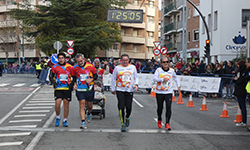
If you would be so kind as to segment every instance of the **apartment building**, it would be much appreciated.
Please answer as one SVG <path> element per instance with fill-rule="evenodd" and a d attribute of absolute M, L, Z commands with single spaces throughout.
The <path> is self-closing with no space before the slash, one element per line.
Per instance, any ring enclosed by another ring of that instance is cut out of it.
<path fill-rule="evenodd" d="M 250 1 L 242 0 L 234 1 L 222 0 L 218 1 L 214 0 L 200 0 L 200 9 L 202 12 L 208 25 L 211 45 L 210 48 L 211 62 L 215 62 L 215 60 L 222 61 L 228 61 L 240 56 L 242 54 L 246 55 L 246 41 L 249 40 L 246 36 L 246 24 L 249 19 L 250 21 Z M 207 33 L 205 32 L 205 28 L 203 23 L 200 18 L 200 54 L 199 52 L 200 59 L 207 60 L 204 56 L 204 49 L 205 41 L 207 38 Z"/>
<path fill-rule="evenodd" d="M 125 0 L 131 3 L 127 5 L 125 9 L 139 9 L 143 10 L 143 23 L 119 23 L 121 32 L 122 42 L 123 43 L 114 43 L 112 47 L 108 50 L 104 51 L 98 51 L 97 56 L 97 57 L 108 58 L 118 58 L 122 55 L 120 54 L 126 53 L 133 59 L 152 59 L 154 56 L 153 52 L 154 48 L 154 44 L 153 43 L 154 41 L 158 41 L 159 37 L 159 21 L 160 17 L 158 4 L 158 0 L 145 0 L 145 2 L 141 5 L 143 1 L 141 0 Z"/>
<path fill-rule="evenodd" d="M 45 54 L 44 53 L 39 51 L 35 46 L 35 41 L 31 39 L 23 38 L 20 27 L 19 21 L 13 19 L 8 13 L 11 9 L 18 8 L 18 6 L 13 4 L 13 2 L 17 2 L 18 3 L 23 1 L 21 0 L 0 0 L 0 62 L 4 62 L 8 61 L 10 63 L 19 62 L 19 64 L 22 60 L 26 60 L 35 59 L 39 57 L 39 55 L 44 58 Z M 40 0 L 34 0 L 29 2 L 33 5 L 46 5 L 47 2 Z"/>

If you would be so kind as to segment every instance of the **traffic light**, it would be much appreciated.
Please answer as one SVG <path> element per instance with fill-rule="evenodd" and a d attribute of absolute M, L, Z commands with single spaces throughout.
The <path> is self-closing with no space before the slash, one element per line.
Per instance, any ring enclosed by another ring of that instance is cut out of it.
<path fill-rule="evenodd" d="M 203 47 L 205 48 L 204 53 L 205 53 L 204 56 L 207 57 L 209 56 L 210 52 L 210 40 L 206 40 L 206 45 Z"/>

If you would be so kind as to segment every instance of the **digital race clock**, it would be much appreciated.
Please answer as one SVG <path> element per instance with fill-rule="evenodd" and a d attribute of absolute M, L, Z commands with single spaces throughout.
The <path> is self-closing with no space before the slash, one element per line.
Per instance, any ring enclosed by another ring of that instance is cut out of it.
<path fill-rule="evenodd" d="M 143 21 L 143 10 L 124 9 L 108 9 L 107 12 L 107 22 L 111 22 L 126 23 L 142 23 Z"/>

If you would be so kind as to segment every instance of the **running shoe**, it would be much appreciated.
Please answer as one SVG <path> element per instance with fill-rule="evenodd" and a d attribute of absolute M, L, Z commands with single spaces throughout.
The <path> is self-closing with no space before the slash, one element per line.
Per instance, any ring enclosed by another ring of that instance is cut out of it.
<path fill-rule="evenodd" d="M 165 128 L 165 130 L 169 130 L 170 132 L 171 128 L 171 126 L 170 128 L 169 123 L 166 123 Z"/>
<path fill-rule="evenodd" d="M 58 127 L 60 123 L 60 118 L 56 118 L 55 126 Z"/>
<path fill-rule="evenodd" d="M 158 128 L 161 128 L 162 126 L 162 121 L 160 120 L 158 120 L 157 124 Z"/>
<path fill-rule="evenodd" d="M 130 123 L 130 118 L 126 118 L 126 127 L 129 127 Z"/>
<path fill-rule="evenodd" d="M 89 124 L 92 118 L 92 114 L 91 114 L 89 115 L 88 116 L 88 122 Z"/>
<path fill-rule="evenodd" d="M 121 132 L 126 132 L 126 125 L 123 123 L 121 127 Z"/>
<path fill-rule="evenodd" d="M 87 127 L 85 122 L 82 122 L 81 127 L 80 125 L 80 129 L 86 129 Z"/>
<path fill-rule="evenodd" d="M 64 122 L 63 120 L 63 125 L 64 127 L 68 127 L 68 124 L 66 119 Z"/>
<path fill-rule="evenodd" d="M 246 123 L 240 122 L 241 123 L 236 123 L 236 126 L 240 126 L 245 127 L 246 125 Z"/>

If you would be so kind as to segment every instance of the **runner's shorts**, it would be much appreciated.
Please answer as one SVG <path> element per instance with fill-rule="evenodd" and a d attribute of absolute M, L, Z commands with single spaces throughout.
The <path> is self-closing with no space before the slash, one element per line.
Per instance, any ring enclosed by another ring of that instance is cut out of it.
<path fill-rule="evenodd" d="M 93 102 L 95 93 L 95 91 L 82 92 L 76 91 L 76 96 L 78 100 L 78 101 L 85 100 L 89 102 Z"/>
<path fill-rule="evenodd" d="M 66 100 L 71 101 L 71 91 L 67 90 L 55 90 L 54 92 L 55 100 L 59 99 L 57 98 L 68 99 Z"/>

